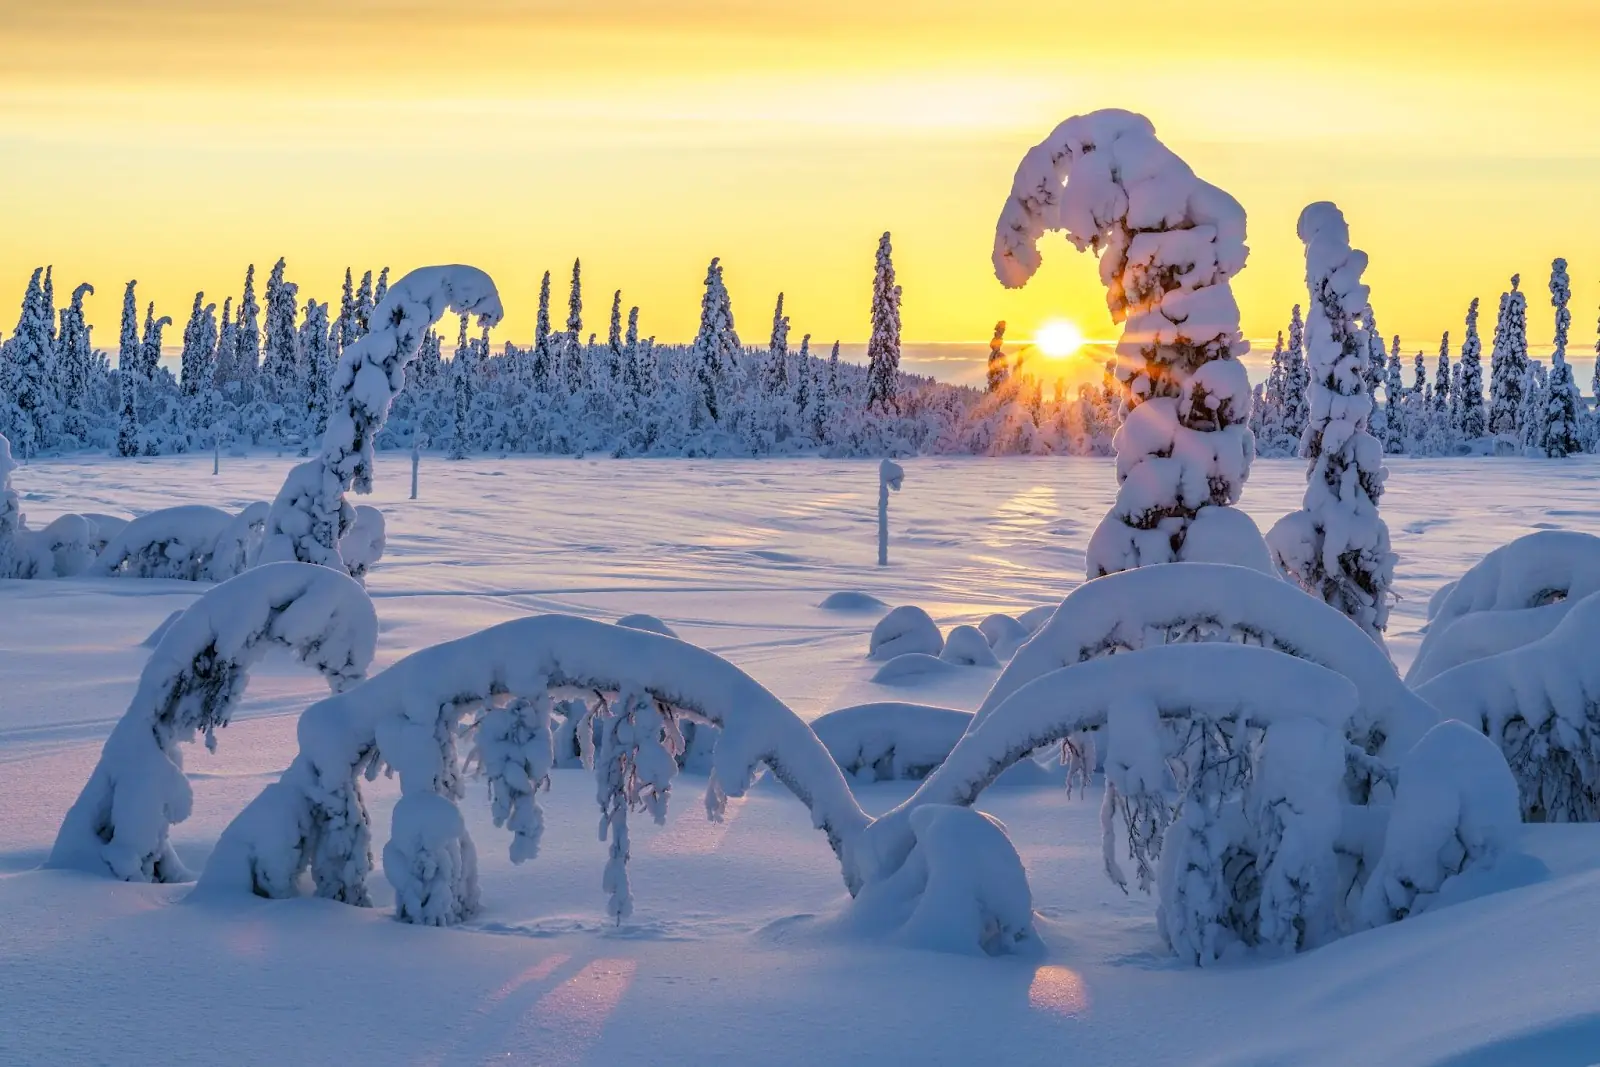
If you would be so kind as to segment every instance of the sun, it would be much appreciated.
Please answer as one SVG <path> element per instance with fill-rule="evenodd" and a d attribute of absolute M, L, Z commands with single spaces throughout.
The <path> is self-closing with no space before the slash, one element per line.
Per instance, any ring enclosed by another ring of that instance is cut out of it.
<path fill-rule="evenodd" d="M 1063 319 L 1052 319 L 1041 325 L 1035 334 L 1034 344 L 1042 354 L 1051 359 L 1064 359 L 1078 352 L 1084 342 L 1084 338 L 1079 328 L 1073 322 Z"/>

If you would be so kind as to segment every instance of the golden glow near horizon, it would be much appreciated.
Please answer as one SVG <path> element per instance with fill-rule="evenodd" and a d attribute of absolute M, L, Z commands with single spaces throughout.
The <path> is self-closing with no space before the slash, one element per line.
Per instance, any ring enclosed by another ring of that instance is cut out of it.
<path fill-rule="evenodd" d="M 1034 344 L 1045 357 L 1057 360 L 1064 359 L 1078 352 L 1085 340 L 1081 330 L 1071 320 L 1055 318 L 1046 321 L 1035 331 Z"/>
<path fill-rule="evenodd" d="M 1552 333 L 1543 284 L 1554 255 L 1572 261 L 1574 352 L 1590 347 L 1600 286 L 1600 5 L 1588 0 L 1344 0 L 1332 35 L 1307 6 L 1271 0 L 1218 0 L 1197 17 L 1191 4 L 1153 0 L 1125 12 L 1056 4 L 1005 14 L 977 0 L 738 2 L 731 0 L 471 0 L 338 0 L 0 0 L 0 228 L 0 301 L 17 302 L 34 265 L 54 263 L 58 297 L 82 279 L 98 287 L 87 307 L 100 347 L 114 347 L 123 282 L 182 324 L 197 288 L 214 301 L 239 292 L 247 262 L 263 274 L 281 254 L 303 294 L 336 301 L 344 270 L 470 261 L 498 279 L 509 312 L 500 339 L 530 340 L 540 273 L 552 270 L 564 318 L 564 284 L 574 256 L 584 259 L 587 328 L 603 332 L 613 289 L 641 307 L 641 330 L 673 342 L 693 335 L 706 261 L 721 255 L 743 335 L 762 342 L 780 289 L 798 337 L 864 339 L 876 236 L 893 231 L 906 341 L 982 341 L 997 318 L 1022 325 L 1064 316 L 1094 338 L 1114 338 L 1093 258 L 1049 238 L 1045 265 L 1028 289 L 1006 292 L 989 273 L 992 226 L 1020 155 L 1067 115 L 1113 105 L 1143 112 L 1198 173 L 1237 196 L 1249 211 L 1252 260 L 1235 285 L 1248 337 L 1270 338 L 1305 294 L 1295 216 L 1309 200 L 1336 199 L 1373 263 L 1368 273 L 1382 329 L 1432 354 L 1444 329 L 1458 346 L 1466 304 L 1478 295 L 1491 310 L 1514 270 L 1523 273 L 1535 343 Z"/>

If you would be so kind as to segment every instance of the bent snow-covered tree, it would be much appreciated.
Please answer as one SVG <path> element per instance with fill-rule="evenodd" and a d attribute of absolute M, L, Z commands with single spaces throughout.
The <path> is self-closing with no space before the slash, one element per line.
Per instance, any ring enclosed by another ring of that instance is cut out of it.
<path fill-rule="evenodd" d="M 1360 280 L 1367 263 L 1366 253 L 1350 248 L 1348 226 L 1336 205 L 1321 201 L 1303 209 L 1297 228 L 1306 249 L 1306 277 L 1311 299 L 1306 325 L 1306 345 L 1310 376 L 1310 413 L 1301 450 L 1310 462 L 1302 510 L 1288 514 L 1269 531 L 1268 541 L 1279 567 L 1307 591 L 1340 610 L 1380 643 L 1390 609 L 1395 558 L 1377 505 L 1383 489 L 1382 445 L 1367 429 L 1374 401 L 1367 389 L 1368 339 L 1354 319 L 1368 304 L 1369 288 Z"/>
<path fill-rule="evenodd" d="M 1037 242 L 1046 231 L 1061 230 L 1078 249 L 1097 252 L 1112 319 L 1125 324 L 1115 372 L 1127 391 L 1128 417 L 1115 439 L 1120 487 L 1116 503 L 1090 539 L 1086 566 L 1090 577 L 1153 563 L 1216 558 L 1210 552 L 1241 541 L 1260 545 L 1259 532 L 1243 513 L 1235 511 L 1255 452 L 1249 425 L 1251 390 L 1240 357 L 1247 351 L 1230 282 L 1247 261 L 1245 211 L 1231 195 L 1197 177 L 1186 163 L 1158 140 L 1148 119 L 1125 111 L 1105 110 L 1068 119 L 1023 157 L 997 226 L 993 257 L 997 278 L 1010 288 L 1025 285 L 1041 264 Z M 1216 536 L 1190 536 L 1201 524 L 1210 524 Z"/>
<path fill-rule="evenodd" d="M 370 318 L 367 332 L 342 352 L 331 383 L 331 408 L 319 455 L 292 468 L 271 507 L 261 554 L 261 562 L 296 560 L 345 569 L 338 544 L 355 520 L 354 509 L 344 500 L 346 491 L 371 492 L 374 441 L 405 381 L 405 368 L 414 358 L 426 333 L 449 309 L 476 316 L 485 327 L 497 323 L 503 315 L 499 297 L 490 276 L 473 267 L 456 265 L 418 268 L 394 283 Z"/>
<path fill-rule="evenodd" d="M 331 569 L 282 562 L 251 570 L 206 592 L 167 628 L 142 672 L 133 701 L 108 738 L 94 772 L 62 823 L 47 865 L 110 874 L 125 881 L 174 882 L 191 878 L 171 847 L 168 827 L 189 817 L 193 796 L 183 769 L 181 745 L 202 732 L 208 748 L 215 749 L 215 730 L 227 723 L 248 682 L 249 667 L 270 647 L 282 647 L 320 671 L 337 693 L 362 679 L 375 649 L 378 622 L 370 600 L 353 580 Z"/>

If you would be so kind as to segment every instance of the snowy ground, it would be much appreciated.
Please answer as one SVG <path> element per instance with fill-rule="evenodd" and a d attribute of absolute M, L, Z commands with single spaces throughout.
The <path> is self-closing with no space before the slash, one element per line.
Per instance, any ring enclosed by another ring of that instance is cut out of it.
<path fill-rule="evenodd" d="M 465 805 L 483 866 L 484 913 L 465 929 L 417 929 L 372 912 L 312 901 L 187 904 L 185 887 L 128 885 L 37 868 L 133 688 L 150 630 L 196 595 L 187 583 L 72 580 L 0 585 L 0 1063 L 350 1063 L 967 1063 L 974 1062 L 1584 1064 L 1600 1061 L 1600 970 L 1593 902 L 1600 897 L 1600 831 L 1587 827 L 1534 827 L 1503 891 L 1291 959 L 1191 969 L 1164 954 L 1147 897 L 1123 897 L 1100 872 L 1097 794 L 1074 801 L 1053 790 L 991 791 L 983 806 L 1008 824 L 1028 867 L 1049 956 L 1035 961 L 965 959 L 887 947 L 838 932 L 846 895 L 828 847 L 788 793 L 759 787 L 719 827 L 705 823 L 692 775 L 681 778 L 666 828 L 634 820 L 634 919 L 617 929 L 605 924 L 593 780 L 579 772 L 557 772 L 542 855 L 520 869 L 510 866 L 479 787 Z M 876 464 L 814 460 L 731 462 L 424 459 L 421 501 L 406 501 L 408 456 L 383 454 L 373 501 L 389 516 L 389 553 L 369 582 L 381 618 L 380 667 L 415 649 L 520 615 L 560 610 L 603 619 L 646 611 L 741 666 L 806 716 L 873 698 L 974 706 L 995 675 L 972 667 L 910 689 L 873 686 L 864 653 L 874 617 L 818 610 L 827 593 L 849 589 L 927 608 L 943 626 L 1057 601 L 1081 578 L 1084 544 L 1115 488 L 1106 460 L 909 461 L 905 491 L 891 501 L 891 568 L 873 568 Z M 1589 499 L 1600 462 L 1570 461 L 1394 461 L 1383 507 L 1402 561 L 1392 646 L 1403 665 L 1413 654 L 1429 593 L 1493 547 L 1537 527 L 1600 530 L 1600 504 Z M 63 511 L 133 512 L 178 503 L 238 504 L 271 497 L 291 459 L 230 459 L 213 479 L 208 456 L 140 461 L 90 459 L 36 463 L 14 476 L 32 525 Z M 294 719 L 322 683 L 284 662 L 258 669 L 241 717 L 221 735 L 219 754 L 190 753 L 196 814 L 173 834 L 185 862 L 199 868 L 223 826 L 292 756 Z M 1244 503 L 1263 528 L 1299 502 L 1301 464 L 1260 461 Z M 905 786 L 859 787 L 869 810 L 891 807 Z M 372 790 L 375 832 L 386 833 L 392 787 Z"/>

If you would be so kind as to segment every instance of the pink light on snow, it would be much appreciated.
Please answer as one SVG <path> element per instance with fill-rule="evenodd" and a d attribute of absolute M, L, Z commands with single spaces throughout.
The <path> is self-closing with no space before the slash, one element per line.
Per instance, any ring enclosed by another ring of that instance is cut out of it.
<path fill-rule="evenodd" d="M 637 966 L 635 959 L 603 958 L 592 961 L 575 975 L 542 997 L 518 1026 L 517 1041 L 510 1047 L 530 1053 L 537 1051 L 540 1067 L 564 1067 L 581 1063 L 585 1053 L 599 1038 L 606 1022 L 618 1006 L 632 982 Z"/>
<path fill-rule="evenodd" d="M 1060 1015 L 1073 1016 L 1086 1014 L 1089 1006 L 1086 986 L 1081 976 L 1067 967 L 1056 965 L 1044 965 L 1037 969 L 1029 988 L 1029 1003 L 1032 1008 Z"/>

